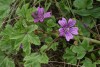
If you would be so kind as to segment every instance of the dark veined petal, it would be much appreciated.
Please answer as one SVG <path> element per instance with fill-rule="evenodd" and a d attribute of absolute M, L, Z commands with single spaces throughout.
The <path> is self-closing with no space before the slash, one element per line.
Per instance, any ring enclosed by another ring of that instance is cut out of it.
<path fill-rule="evenodd" d="M 44 13 L 44 8 L 42 8 L 38 7 L 37 12 L 38 12 L 38 16 L 41 15 L 45 14 Z"/>
<path fill-rule="evenodd" d="M 73 28 L 69 28 L 69 32 L 70 32 L 74 35 L 78 35 L 78 28 L 76 27 L 71 27 Z"/>
<path fill-rule="evenodd" d="M 67 22 L 65 18 L 62 18 L 62 20 L 59 20 L 58 23 L 63 27 L 65 27 L 67 24 Z"/>
<path fill-rule="evenodd" d="M 76 20 L 74 20 L 70 18 L 68 21 L 68 22 L 67 26 L 70 27 L 74 26 L 76 24 Z"/>
<path fill-rule="evenodd" d="M 51 12 L 48 12 L 44 13 L 44 18 L 48 18 L 51 17 Z"/>
<path fill-rule="evenodd" d="M 73 35 L 69 32 L 67 30 L 65 37 L 67 41 L 70 41 L 70 39 L 73 39 Z"/>
<path fill-rule="evenodd" d="M 60 35 L 60 36 L 64 36 L 65 34 L 65 32 L 63 28 L 61 28 L 59 29 Z"/>

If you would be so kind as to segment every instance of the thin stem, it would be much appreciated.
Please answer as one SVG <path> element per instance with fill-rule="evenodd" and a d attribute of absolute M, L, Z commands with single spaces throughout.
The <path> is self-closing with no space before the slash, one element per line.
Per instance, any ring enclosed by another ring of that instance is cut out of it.
<path fill-rule="evenodd" d="M 75 66 L 81 67 L 81 65 L 77 65 L 64 62 L 53 61 L 49 61 L 49 63 L 54 63 L 65 64 Z"/>
<path fill-rule="evenodd" d="M 100 45 L 100 41 L 98 40 L 93 39 L 86 37 L 80 36 L 80 39 L 90 40 L 89 41 L 97 44 Z"/>
<path fill-rule="evenodd" d="M 79 67 L 80 61 L 79 59 L 77 66 L 78 67 Z"/>
<path fill-rule="evenodd" d="M 94 52 L 98 50 L 100 50 L 100 48 L 96 48 L 98 49 L 95 49 L 89 52 L 90 54 L 90 52 Z"/>
<path fill-rule="evenodd" d="M 96 25 L 96 23 L 95 25 L 98 35 L 97 36 L 99 36 L 99 34 L 100 34 L 98 29 Z M 94 18 L 93 21 L 95 23 Z"/>
<path fill-rule="evenodd" d="M 83 26 L 87 29 L 86 30 L 90 32 L 91 34 L 96 35 L 96 33 L 90 29 L 90 28 L 87 24 L 83 23 L 82 22 Z"/>
<path fill-rule="evenodd" d="M 46 50 L 43 51 L 45 52 L 50 49 L 51 45 L 59 39 L 59 37 L 58 37 L 54 39 L 48 46 Z"/>

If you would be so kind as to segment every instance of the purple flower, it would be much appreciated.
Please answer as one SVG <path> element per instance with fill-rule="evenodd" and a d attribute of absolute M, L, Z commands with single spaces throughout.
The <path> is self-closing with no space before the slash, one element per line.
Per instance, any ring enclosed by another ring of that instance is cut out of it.
<path fill-rule="evenodd" d="M 20 48 L 23 48 L 23 46 L 24 45 L 20 44 Z"/>
<path fill-rule="evenodd" d="M 43 22 L 45 18 L 47 18 L 51 17 L 51 12 L 46 12 L 45 13 L 44 8 L 42 8 L 38 7 L 36 12 L 34 12 L 33 11 L 32 16 L 34 19 L 35 24 L 37 22 Z"/>
<path fill-rule="evenodd" d="M 65 18 L 61 18 L 63 19 L 58 21 L 58 22 L 61 26 L 60 30 L 59 28 L 60 36 L 61 36 L 65 37 L 67 41 L 71 41 L 69 40 L 74 38 L 73 37 L 74 35 L 78 35 L 78 29 L 79 28 L 75 27 L 74 26 L 76 22 L 76 20 L 70 19 L 69 18 L 68 23 Z"/>

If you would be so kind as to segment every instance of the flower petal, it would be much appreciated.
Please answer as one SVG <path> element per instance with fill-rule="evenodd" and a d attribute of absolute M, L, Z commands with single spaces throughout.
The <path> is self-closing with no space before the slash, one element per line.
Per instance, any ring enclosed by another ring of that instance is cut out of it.
<path fill-rule="evenodd" d="M 58 23 L 63 27 L 65 27 L 67 24 L 67 22 L 65 18 L 62 18 L 62 20 L 59 20 Z"/>
<path fill-rule="evenodd" d="M 51 17 L 51 12 L 48 12 L 44 13 L 44 18 L 48 18 Z"/>
<path fill-rule="evenodd" d="M 74 35 L 78 35 L 78 28 L 76 27 L 71 27 L 73 28 L 69 28 L 69 32 L 70 32 Z"/>
<path fill-rule="evenodd" d="M 43 22 L 44 20 L 44 18 L 42 17 L 38 19 L 41 21 L 39 22 Z"/>
<path fill-rule="evenodd" d="M 74 20 L 70 18 L 68 21 L 68 27 L 71 27 L 75 25 L 76 24 L 76 20 Z"/>
<path fill-rule="evenodd" d="M 32 13 L 32 17 L 35 19 L 39 17 L 38 16 L 37 12 L 33 12 L 35 13 Z"/>
<path fill-rule="evenodd" d="M 62 18 L 63 21 L 67 22 L 65 18 Z"/>
<path fill-rule="evenodd" d="M 61 28 L 59 29 L 60 35 L 60 36 L 64 36 L 65 35 L 64 30 L 65 29 Z"/>
<path fill-rule="evenodd" d="M 37 9 L 38 15 L 43 15 L 44 13 L 44 8 L 37 7 L 39 8 Z"/>
<path fill-rule="evenodd" d="M 37 17 L 35 20 L 34 18 L 34 23 L 40 22 L 39 21 L 39 19 Z"/>
<path fill-rule="evenodd" d="M 70 39 L 73 39 L 73 35 L 69 32 L 66 32 L 66 33 L 65 37 L 67 41 L 70 41 Z"/>

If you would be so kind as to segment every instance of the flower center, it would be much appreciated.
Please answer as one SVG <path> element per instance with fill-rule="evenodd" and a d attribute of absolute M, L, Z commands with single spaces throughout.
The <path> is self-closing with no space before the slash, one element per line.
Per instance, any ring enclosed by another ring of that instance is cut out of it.
<path fill-rule="evenodd" d="M 64 31 L 65 33 L 69 31 L 69 28 L 64 28 Z"/>

